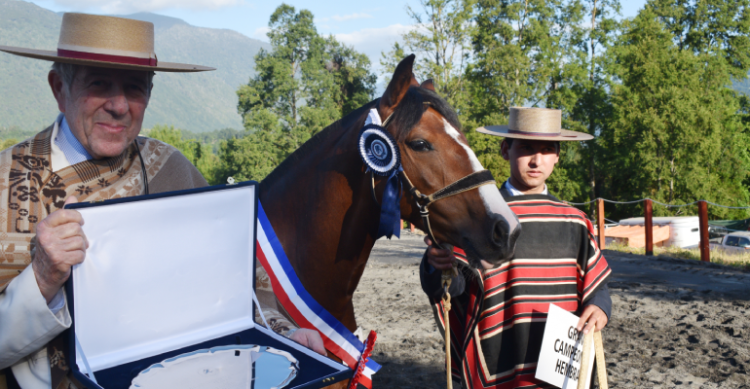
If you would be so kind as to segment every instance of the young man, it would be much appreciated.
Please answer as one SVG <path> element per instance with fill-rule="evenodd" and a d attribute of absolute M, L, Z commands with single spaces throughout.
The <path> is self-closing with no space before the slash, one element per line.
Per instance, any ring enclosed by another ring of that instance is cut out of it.
<path fill-rule="evenodd" d="M 471 268 L 459 248 L 454 253 L 432 247 L 430 242 L 420 270 L 423 289 L 436 305 L 439 325 L 444 328 L 440 302 L 443 292 L 440 285 L 441 271 L 457 265 L 458 273 L 451 286 L 452 375 L 463 382 L 464 388 L 537 388 L 550 386 L 534 379 L 548 308 L 553 303 L 580 316 L 578 327 L 586 333 L 593 330 L 599 331 L 607 324 L 611 311 L 611 300 L 605 283 L 611 271 L 596 244 L 592 226 L 584 213 L 563 203 L 549 193 L 545 182 L 559 159 L 560 141 L 579 141 L 593 139 L 590 135 L 561 129 L 561 111 L 541 108 L 510 108 L 509 125 L 481 127 L 476 131 L 505 138 L 501 147 L 502 157 L 511 163 L 511 175 L 500 190 L 509 206 L 517 214 L 522 228 L 512 260 L 495 268 L 478 271 Z"/>

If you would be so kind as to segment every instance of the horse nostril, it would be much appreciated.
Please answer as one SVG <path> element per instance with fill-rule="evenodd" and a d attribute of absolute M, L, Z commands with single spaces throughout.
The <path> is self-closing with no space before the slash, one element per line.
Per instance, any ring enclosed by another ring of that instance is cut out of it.
<path fill-rule="evenodd" d="M 509 226 L 507 222 L 504 218 L 501 217 L 496 220 L 493 230 L 493 243 L 498 246 L 503 247 L 507 245 L 507 239 L 509 232 Z"/>
<path fill-rule="evenodd" d="M 501 256 L 505 258 L 512 256 L 515 250 L 515 243 L 521 232 L 521 225 L 517 224 L 511 232 L 509 224 L 505 218 L 498 216 L 495 222 L 492 235 L 492 240 L 496 247 L 500 249 L 502 253 Z"/>

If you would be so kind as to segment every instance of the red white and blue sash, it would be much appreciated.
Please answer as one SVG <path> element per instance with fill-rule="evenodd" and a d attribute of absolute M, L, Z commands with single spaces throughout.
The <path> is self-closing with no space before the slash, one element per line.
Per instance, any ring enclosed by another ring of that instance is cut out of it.
<path fill-rule="evenodd" d="M 274 231 L 268 218 L 259 201 L 258 206 L 257 256 L 270 278 L 274 293 L 284 308 L 301 328 L 315 329 L 319 332 L 327 349 L 342 360 L 345 364 L 356 371 L 365 350 L 365 345 L 341 323 L 322 307 L 304 288 L 289 261 Z M 370 389 L 372 385 L 371 380 L 372 375 L 382 367 L 364 355 L 365 366 L 359 383 Z"/>

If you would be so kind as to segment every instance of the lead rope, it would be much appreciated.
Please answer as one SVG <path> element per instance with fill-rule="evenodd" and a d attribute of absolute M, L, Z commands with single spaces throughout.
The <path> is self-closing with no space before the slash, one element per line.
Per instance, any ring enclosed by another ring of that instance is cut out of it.
<path fill-rule="evenodd" d="M 429 219 L 429 213 L 428 206 L 432 203 L 445 198 L 477 188 L 484 185 L 495 184 L 495 180 L 489 171 L 485 170 L 467 175 L 463 178 L 428 196 L 421 193 L 410 181 L 405 172 L 401 172 L 402 179 L 409 188 L 409 192 L 414 198 L 424 225 L 425 231 L 435 247 L 439 249 L 444 249 L 435 238 L 432 231 Z M 455 266 L 451 270 L 442 270 L 441 281 L 444 292 L 442 297 L 445 335 L 446 371 L 447 389 L 452 389 L 452 377 L 450 343 L 450 321 L 449 314 L 451 309 L 450 296 L 449 290 L 453 277 L 459 275 Z M 446 245 L 445 249 L 453 250 L 450 245 Z"/>
<path fill-rule="evenodd" d="M 449 315 L 451 308 L 449 289 L 452 281 L 453 274 L 455 271 L 455 267 L 451 270 L 443 270 L 441 278 L 444 291 L 442 299 L 443 305 L 445 328 L 445 346 L 446 368 L 447 389 L 452 389 L 451 353 L 450 350 L 450 320 Z"/>
<path fill-rule="evenodd" d="M 495 180 L 489 171 L 485 170 L 469 174 L 431 195 L 427 196 L 419 192 L 409 179 L 404 171 L 399 173 L 409 187 L 409 191 L 414 197 L 424 224 L 426 232 L 436 248 L 443 249 L 433 235 L 429 220 L 428 206 L 435 201 L 471 190 L 487 184 L 495 184 Z M 450 321 L 449 314 L 451 307 L 449 290 L 453 277 L 459 275 L 454 264 L 451 270 L 442 270 L 441 280 L 444 291 L 442 299 L 444 316 L 445 332 L 446 372 L 447 389 L 452 389 L 452 377 L 450 343 Z M 374 173 L 371 171 L 372 194 L 374 201 L 378 203 L 375 191 Z M 393 111 L 382 123 L 382 128 L 387 128 L 388 124 L 393 116 Z M 423 103 L 430 106 L 429 102 Z M 452 246 L 446 245 L 451 250 Z"/>

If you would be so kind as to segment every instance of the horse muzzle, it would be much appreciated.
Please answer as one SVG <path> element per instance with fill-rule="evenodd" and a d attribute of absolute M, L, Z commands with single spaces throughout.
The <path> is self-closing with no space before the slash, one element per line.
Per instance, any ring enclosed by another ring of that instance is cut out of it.
<path fill-rule="evenodd" d="M 521 224 L 516 222 L 512 230 L 506 218 L 498 214 L 494 214 L 490 221 L 492 227 L 483 239 L 476 239 L 476 236 L 464 236 L 461 247 L 465 250 L 469 258 L 470 263 L 476 268 L 481 269 L 491 269 L 511 260 L 514 255 L 516 242 L 521 232 Z"/>

